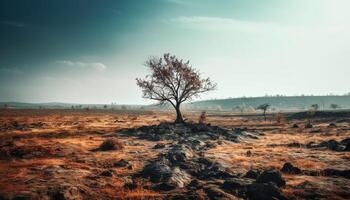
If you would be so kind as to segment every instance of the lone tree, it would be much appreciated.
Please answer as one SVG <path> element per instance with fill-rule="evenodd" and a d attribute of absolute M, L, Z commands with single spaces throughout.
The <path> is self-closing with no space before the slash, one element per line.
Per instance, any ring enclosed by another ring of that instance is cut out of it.
<path fill-rule="evenodd" d="M 203 93 L 216 89 L 216 84 L 212 82 L 209 78 L 202 78 L 199 72 L 193 68 L 189 63 L 189 61 L 185 62 L 169 54 L 164 54 L 162 58 L 152 57 L 147 60 L 145 65 L 151 70 L 151 74 L 146 76 L 145 79 L 136 78 L 137 84 L 142 90 L 143 94 L 143 98 L 146 98 L 159 101 L 160 104 L 169 103 L 175 108 L 177 117 L 175 123 L 184 123 L 180 108 L 182 102 L 189 101 Z"/>
<path fill-rule="evenodd" d="M 266 112 L 267 110 L 270 106 L 271 105 L 266 103 L 261 105 L 260 105 L 256 108 L 259 110 L 263 110 L 264 121 L 266 121 Z"/>

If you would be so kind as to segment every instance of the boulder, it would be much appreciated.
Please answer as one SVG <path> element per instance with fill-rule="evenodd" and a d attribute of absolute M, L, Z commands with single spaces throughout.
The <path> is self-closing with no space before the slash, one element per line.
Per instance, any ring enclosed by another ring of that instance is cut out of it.
<path fill-rule="evenodd" d="M 265 170 L 259 175 L 256 181 L 258 182 L 256 183 L 268 183 L 270 182 L 275 184 L 279 187 L 284 186 L 286 182 L 285 181 L 282 177 L 282 174 L 277 170 Z"/>
<path fill-rule="evenodd" d="M 281 170 L 281 172 L 287 173 L 290 174 L 299 174 L 301 173 L 301 169 L 299 169 L 299 168 L 292 165 L 292 164 L 288 162 L 284 164 Z"/>
<path fill-rule="evenodd" d="M 187 145 L 183 144 L 176 144 L 170 149 L 167 155 L 167 157 L 171 163 L 176 165 L 189 160 L 193 157 L 195 156 L 195 154 L 191 148 Z"/>
<path fill-rule="evenodd" d="M 200 166 L 198 167 L 197 168 L 195 172 L 194 172 L 197 177 L 201 179 L 221 179 L 232 178 L 236 178 L 237 176 L 233 174 L 233 172 L 228 169 L 230 168 L 225 167 L 219 163 L 211 161 L 211 160 L 205 158 L 201 158 L 197 161 Z"/>
<path fill-rule="evenodd" d="M 151 182 L 157 183 L 162 182 L 168 181 L 170 177 L 172 173 L 172 172 L 171 168 L 166 164 L 165 163 L 156 161 L 157 162 L 153 162 L 145 166 L 141 172 L 141 176 L 145 178 L 150 178 Z"/>
<path fill-rule="evenodd" d="M 340 143 L 334 140 L 330 140 L 328 141 L 324 141 L 319 144 L 318 147 L 325 147 L 331 150 L 336 151 L 341 151 L 345 149 L 340 145 Z"/>
<path fill-rule="evenodd" d="M 247 178 L 253 179 L 257 179 L 258 175 L 259 177 L 260 171 L 249 170 L 249 172 L 248 170 L 244 177 Z"/>
<path fill-rule="evenodd" d="M 213 185 L 209 185 L 204 188 L 204 190 L 205 192 L 209 198 L 209 199 L 216 200 L 237 200 L 238 198 L 232 195 L 225 192 L 218 187 L 219 186 Z"/>
<path fill-rule="evenodd" d="M 191 176 L 184 171 L 177 167 L 175 167 L 172 171 L 171 177 L 169 178 L 168 183 L 177 187 L 182 188 L 189 184 L 190 183 L 192 179 Z"/>
<path fill-rule="evenodd" d="M 141 172 L 140 175 L 145 178 L 149 178 L 151 182 L 156 183 L 167 183 L 168 185 L 172 185 L 172 186 L 181 188 L 185 186 L 190 183 L 191 179 L 191 176 L 184 171 L 177 167 L 173 168 L 173 169 L 165 163 L 156 161 L 145 166 Z M 165 188 L 164 185 L 162 185 L 161 188 Z"/>
<path fill-rule="evenodd" d="M 247 195 L 248 199 L 253 200 L 287 200 L 286 196 L 285 198 L 284 196 L 279 188 L 274 184 L 270 182 L 268 183 L 254 183 L 248 186 L 247 189 Z"/>
<path fill-rule="evenodd" d="M 350 138 L 345 138 L 347 139 L 343 139 L 340 143 L 345 146 L 344 151 L 350 151 Z"/>
<path fill-rule="evenodd" d="M 231 193 L 235 194 L 240 195 L 244 194 L 247 190 L 248 186 L 252 184 L 254 181 L 254 180 L 247 178 L 229 178 L 231 179 L 226 180 L 221 186 L 222 189 L 230 193 Z"/>
<path fill-rule="evenodd" d="M 325 169 L 324 171 L 323 169 L 323 174 L 326 176 L 338 176 L 343 177 L 349 179 L 350 179 L 350 170 L 345 170 L 329 169 Z"/>
<path fill-rule="evenodd" d="M 166 183 L 162 183 L 152 186 L 152 190 L 157 191 L 168 191 L 176 189 L 176 186 L 172 184 L 165 182 Z"/>

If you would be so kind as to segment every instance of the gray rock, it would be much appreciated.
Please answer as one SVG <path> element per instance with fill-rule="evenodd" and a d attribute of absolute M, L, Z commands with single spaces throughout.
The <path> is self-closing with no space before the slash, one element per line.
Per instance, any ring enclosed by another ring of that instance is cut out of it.
<path fill-rule="evenodd" d="M 238 198 L 232 195 L 225 192 L 218 187 L 219 186 L 213 185 L 209 185 L 204 188 L 204 190 L 209 198 L 209 199 L 214 200 L 237 200 Z"/>
<path fill-rule="evenodd" d="M 166 164 L 161 162 L 154 162 L 150 164 L 146 166 L 145 166 L 141 173 L 141 177 L 149 178 L 151 182 L 158 183 L 166 183 L 173 186 L 177 188 L 182 188 L 184 187 L 191 182 L 191 176 L 184 171 L 177 167 L 173 168 L 173 169 Z"/>
<path fill-rule="evenodd" d="M 238 194 L 245 193 L 247 190 L 248 186 L 252 184 L 254 181 L 253 179 L 243 178 L 231 178 L 227 180 L 221 185 L 221 188 L 230 193 Z"/>
<path fill-rule="evenodd" d="M 151 181 L 156 183 L 168 181 L 171 176 L 172 172 L 171 168 L 166 164 L 162 162 L 153 162 L 145 166 L 141 172 L 141 176 L 145 178 L 150 178 Z"/>
<path fill-rule="evenodd" d="M 271 183 L 253 183 L 247 187 L 247 195 L 248 199 L 253 200 L 287 200 L 286 196 L 285 198 L 284 196 L 280 190 L 275 184 Z"/>
<path fill-rule="evenodd" d="M 301 169 L 292 165 L 292 164 L 288 162 L 284 164 L 281 170 L 281 172 L 292 174 L 299 174 L 301 173 Z"/>
<path fill-rule="evenodd" d="M 250 170 L 245 174 L 245 176 L 243 177 L 253 179 L 257 179 L 257 178 L 260 174 L 262 172 L 258 171 Z"/>
<path fill-rule="evenodd" d="M 177 164 L 188 161 L 189 160 L 195 156 L 195 154 L 193 150 L 187 145 L 183 144 L 176 144 L 178 145 L 174 145 L 169 151 L 167 155 L 167 157 L 171 163 L 176 165 Z"/>
<path fill-rule="evenodd" d="M 265 170 L 267 171 L 263 171 L 258 177 L 256 181 L 258 182 L 256 183 L 267 183 L 271 182 L 275 184 L 279 187 L 284 186 L 286 182 L 285 181 L 282 177 L 282 174 L 277 170 Z"/>

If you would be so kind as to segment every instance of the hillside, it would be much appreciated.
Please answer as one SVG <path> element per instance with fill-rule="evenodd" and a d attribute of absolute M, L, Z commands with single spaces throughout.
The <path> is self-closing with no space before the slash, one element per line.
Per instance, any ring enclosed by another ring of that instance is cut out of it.
<path fill-rule="evenodd" d="M 350 96 L 274 96 L 272 97 L 257 97 L 241 98 L 221 99 L 201 101 L 191 103 L 186 105 L 187 108 L 192 109 L 211 109 L 230 110 L 234 109 L 238 106 L 242 106 L 247 109 L 251 108 L 255 108 L 260 105 L 266 103 L 270 104 L 272 110 L 283 110 L 287 111 L 300 110 L 305 110 L 309 108 L 313 104 L 318 104 L 320 110 L 326 110 L 331 109 L 330 106 L 331 104 L 335 104 L 339 105 L 342 109 L 350 109 Z"/>

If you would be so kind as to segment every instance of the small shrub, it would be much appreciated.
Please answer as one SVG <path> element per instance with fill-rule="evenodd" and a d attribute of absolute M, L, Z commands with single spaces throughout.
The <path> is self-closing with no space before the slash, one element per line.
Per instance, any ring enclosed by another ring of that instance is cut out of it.
<path fill-rule="evenodd" d="M 115 150 L 119 150 L 123 148 L 123 144 L 118 141 L 117 139 L 113 138 L 108 138 L 110 139 L 106 139 L 100 146 L 99 149 L 103 151 Z"/>
<path fill-rule="evenodd" d="M 203 111 L 200 116 L 199 119 L 199 123 L 202 124 L 206 123 L 207 115 L 208 114 L 204 111 Z"/>
<path fill-rule="evenodd" d="M 284 122 L 285 118 L 283 113 L 279 112 L 275 115 L 275 117 L 277 124 L 282 124 L 280 123 Z"/>

